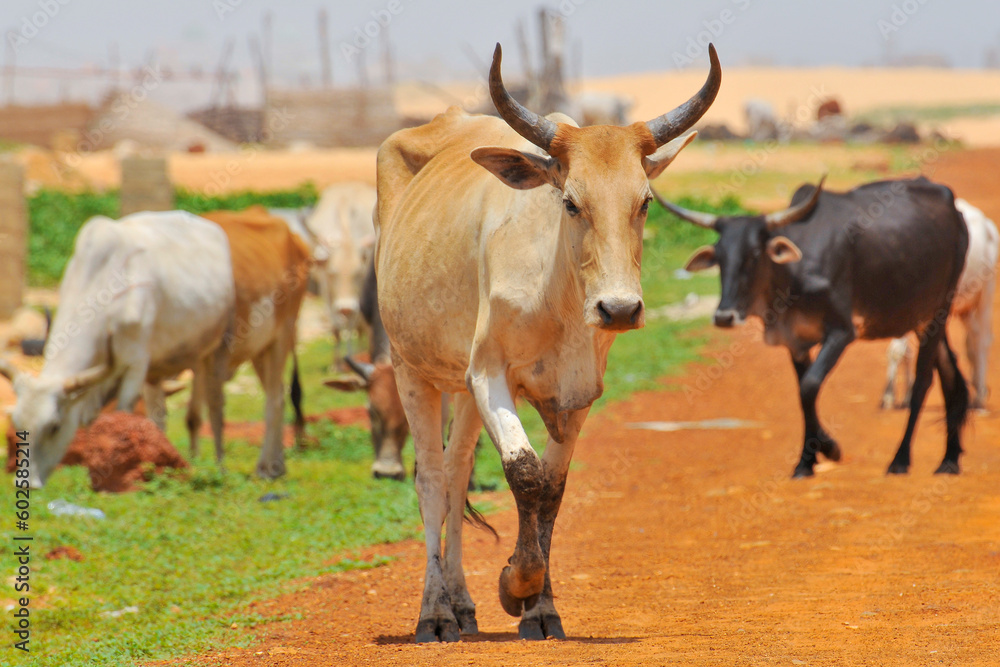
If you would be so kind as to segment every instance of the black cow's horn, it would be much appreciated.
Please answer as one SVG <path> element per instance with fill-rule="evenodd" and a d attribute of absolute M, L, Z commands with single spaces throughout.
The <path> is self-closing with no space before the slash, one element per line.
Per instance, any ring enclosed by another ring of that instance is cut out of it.
<path fill-rule="evenodd" d="M 781 211 L 768 214 L 764 218 L 768 230 L 772 231 L 793 223 L 800 221 L 809 215 L 817 204 L 826 178 L 825 174 L 821 179 L 808 200 L 797 205 Z"/>
<path fill-rule="evenodd" d="M 684 104 L 665 114 L 646 123 L 647 127 L 652 134 L 658 147 L 663 145 L 684 133 L 700 119 L 713 103 L 720 88 L 722 75 L 721 66 L 714 45 L 709 44 L 710 71 L 707 79 L 700 91 Z"/>
<path fill-rule="evenodd" d="M 352 356 L 348 355 L 344 357 L 345 363 L 357 374 L 367 382 L 370 382 L 375 366 L 370 363 L 356 361 Z"/>
<path fill-rule="evenodd" d="M 716 229 L 716 224 L 718 220 L 718 216 L 701 212 L 693 211 L 680 207 L 665 199 L 654 189 L 651 188 L 655 198 L 662 206 L 675 215 L 680 218 L 698 226 L 710 229 Z"/>
<path fill-rule="evenodd" d="M 500 73 L 502 56 L 501 45 L 497 43 L 494 54 L 489 78 L 490 94 L 500 117 L 515 131 L 530 142 L 548 152 L 557 131 L 556 123 L 527 109 L 521 105 L 509 94 L 504 85 Z"/>

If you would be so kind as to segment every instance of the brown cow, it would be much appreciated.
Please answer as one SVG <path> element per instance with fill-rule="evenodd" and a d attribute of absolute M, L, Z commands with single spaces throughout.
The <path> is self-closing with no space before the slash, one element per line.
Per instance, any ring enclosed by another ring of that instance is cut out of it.
<path fill-rule="evenodd" d="M 284 404 L 282 373 L 289 353 L 294 353 L 297 315 L 306 290 L 311 261 L 311 251 L 300 238 L 291 232 L 283 219 L 272 215 L 263 207 L 255 206 L 241 212 L 217 211 L 202 216 L 222 226 L 229 240 L 234 274 L 236 301 L 234 326 L 225 335 L 219 350 L 196 369 L 187 418 L 193 457 L 197 449 L 197 434 L 201 424 L 201 402 L 207 401 L 218 461 L 222 460 L 223 395 L 222 386 L 244 361 L 251 361 L 266 393 L 265 421 L 266 429 L 256 473 L 271 480 L 285 473 L 282 431 Z M 296 433 L 300 436 L 304 422 L 298 398 L 300 394 L 296 360 L 292 382 L 292 398 L 296 413 Z"/>

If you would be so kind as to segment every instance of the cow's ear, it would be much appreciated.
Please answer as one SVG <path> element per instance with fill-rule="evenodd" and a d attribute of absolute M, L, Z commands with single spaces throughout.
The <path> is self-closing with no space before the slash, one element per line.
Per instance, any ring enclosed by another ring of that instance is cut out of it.
<path fill-rule="evenodd" d="M 366 390 L 369 387 L 367 381 L 362 377 L 352 374 L 346 374 L 323 380 L 324 386 L 341 391 L 350 392 Z"/>
<path fill-rule="evenodd" d="M 779 236 L 771 238 L 767 245 L 767 253 L 771 260 L 776 264 L 785 264 L 797 262 L 801 260 L 803 255 L 800 249 L 791 241 L 784 237 Z"/>
<path fill-rule="evenodd" d="M 515 149 L 499 147 L 481 147 L 472 151 L 470 155 L 471 159 L 492 173 L 503 182 L 514 189 L 527 190 L 546 184 L 554 185 L 560 187 L 557 180 L 559 170 L 558 163 L 554 158 L 519 151 Z"/>
<path fill-rule="evenodd" d="M 714 246 L 709 245 L 698 248 L 688 260 L 684 268 L 690 272 L 695 272 L 704 270 L 712 267 L 717 264 L 716 255 Z"/>
<path fill-rule="evenodd" d="M 680 152 L 684 148 L 697 136 L 697 131 L 692 131 L 665 144 L 652 154 L 648 156 L 643 157 L 643 166 L 648 179 L 654 179 L 660 175 L 672 162 Z"/>

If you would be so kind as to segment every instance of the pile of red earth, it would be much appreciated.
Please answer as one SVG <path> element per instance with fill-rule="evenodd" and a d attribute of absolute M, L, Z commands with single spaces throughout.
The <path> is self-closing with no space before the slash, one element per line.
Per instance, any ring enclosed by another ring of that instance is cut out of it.
<path fill-rule="evenodd" d="M 65 465 L 83 465 L 88 469 L 93 490 L 98 491 L 123 492 L 135 490 L 137 484 L 142 481 L 148 481 L 165 468 L 186 468 L 188 464 L 151 420 L 143 416 L 118 411 L 101 414 L 89 427 L 79 429 L 61 463 Z M 11 473 L 15 469 L 14 451 L 17 440 L 12 426 L 7 431 L 7 470 Z"/>

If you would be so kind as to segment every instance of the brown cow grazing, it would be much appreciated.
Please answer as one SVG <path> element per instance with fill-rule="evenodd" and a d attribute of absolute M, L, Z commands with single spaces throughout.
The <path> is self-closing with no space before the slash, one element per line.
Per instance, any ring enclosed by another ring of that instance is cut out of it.
<path fill-rule="evenodd" d="M 555 604 L 547 565 L 552 535 L 576 438 L 593 401 L 601 395 L 608 353 L 617 334 L 644 326 L 640 273 L 643 228 L 652 196 L 647 179 L 657 177 L 695 135 L 688 130 L 708 110 L 721 84 L 721 69 L 714 48 L 710 48 L 711 72 L 702 90 L 679 108 L 643 124 L 579 127 L 565 115 L 538 116 L 516 102 L 502 85 L 498 44 L 490 74 L 490 93 L 501 117 L 474 116 L 454 107 L 425 125 L 396 132 L 379 147 L 376 265 L 379 309 L 389 340 L 399 395 L 413 434 L 417 466 L 416 483 L 424 525 L 427 561 L 422 602 L 416 630 L 416 641 L 454 641 L 477 630 L 475 607 L 467 589 L 462 564 L 462 522 L 475 444 L 484 425 L 496 447 L 519 512 L 519 533 L 514 553 L 500 575 L 499 594 L 504 611 L 520 617 L 521 638 L 565 637 Z M 542 459 L 533 450 L 514 406 L 520 395 L 540 413 L 550 436 Z M 443 451 L 440 415 L 443 394 L 455 394 L 455 416 L 447 448 Z M 447 516 L 447 544 L 443 552 L 440 532 Z"/>
<path fill-rule="evenodd" d="M 195 372 L 187 419 L 188 428 L 191 435 L 192 457 L 196 456 L 198 431 L 201 424 L 201 403 L 207 402 L 218 461 L 222 460 L 223 397 L 222 386 L 244 361 L 251 361 L 266 394 L 265 434 L 256 471 L 259 476 L 269 479 L 280 477 L 285 472 L 282 430 L 284 411 L 284 391 L 282 375 L 289 353 L 294 353 L 298 312 L 306 290 L 311 261 L 310 249 L 298 236 L 291 232 L 283 219 L 272 215 L 263 207 L 255 206 L 243 211 L 217 211 L 202 216 L 221 226 L 229 240 L 232 259 L 236 300 L 234 326 L 225 335 L 217 353 L 206 360 Z M 295 407 L 297 435 L 301 435 L 304 422 L 301 410 L 296 361 L 292 381 L 292 399 Z"/>

